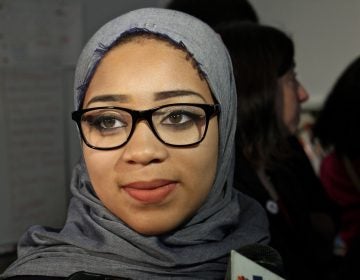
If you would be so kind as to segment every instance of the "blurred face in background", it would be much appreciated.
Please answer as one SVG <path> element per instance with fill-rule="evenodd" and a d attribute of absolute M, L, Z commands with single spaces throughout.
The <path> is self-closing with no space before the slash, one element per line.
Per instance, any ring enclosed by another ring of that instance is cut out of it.
<path fill-rule="evenodd" d="M 278 105 L 279 103 L 280 118 L 282 119 L 283 123 L 290 134 L 295 134 L 297 130 L 300 118 L 301 108 L 301 104 L 309 99 L 309 94 L 303 86 L 297 79 L 294 69 L 291 69 L 278 79 L 280 92 Z"/>

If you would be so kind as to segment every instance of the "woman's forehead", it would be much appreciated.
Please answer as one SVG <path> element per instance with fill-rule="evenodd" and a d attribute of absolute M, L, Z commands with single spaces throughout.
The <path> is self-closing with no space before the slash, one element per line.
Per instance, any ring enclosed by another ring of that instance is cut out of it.
<path fill-rule="evenodd" d="M 138 39 L 132 40 L 113 47 L 103 58 L 89 83 L 89 87 L 85 95 L 85 104 L 89 102 L 89 98 L 99 95 L 116 95 L 127 96 L 127 100 L 137 99 L 141 96 L 150 96 L 149 100 L 156 99 L 160 99 L 156 96 L 164 96 L 164 93 L 171 93 L 166 95 L 171 96 L 173 100 L 190 96 L 185 94 L 179 95 L 180 92 L 194 92 L 203 97 L 209 103 L 213 101 L 209 87 L 206 80 L 201 77 L 191 61 L 183 50 L 175 48 L 166 42 L 146 38 Z"/>
<path fill-rule="evenodd" d="M 142 31 L 144 32 L 136 32 L 128 34 L 119 38 L 113 48 L 117 48 L 129 43 L 133 43 L 141 45 L 145 45 L 149 43 L 149 42 L 154 45 L 159 45 L 166 46 L 173 49 L 178 50 L 184 57 L 184 58 L 190 62 L 194 69 L 196 69 L 201 79 L 206 79 L 206 75 L 203 71 L 191 52 L 189 52 L 185 45 L 181 43 L 176 42 L 169 37 L 162 34 L 153 33 Z"/>

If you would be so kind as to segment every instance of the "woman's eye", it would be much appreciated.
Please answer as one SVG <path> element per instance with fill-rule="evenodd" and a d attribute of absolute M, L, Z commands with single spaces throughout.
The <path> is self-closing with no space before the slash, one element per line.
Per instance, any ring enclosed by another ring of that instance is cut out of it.
<path fill-rule="evenodd" d="M 186 122 L 190 120 L 191 120 L 191 118 L 183 113 L 174 113 L 170 115 L 169 115 L 167 119 L 166 118 L 165 123 L 174 124 L 178 124 Z"/>
<path fill-rule="evenodd" d="M 165 116 L 162 121 L 162 124 L 169 125 L 177 125 L 188 124 L 191 122 L 196 122 L 194 121 L 198 118 L 196 115 L 189 112 L 181 111 L 177 111 L 179 112 L 172 112 Z"/>
<path fill-rule="evenodd" d="M 94 117 L 87 120 L 90 125 L 90 126 L 94 127 L 99 130 L 107 130 L 121 128 L 126 126 L 126 123 L 125 123 L 116 117 L 112 116 L 96 116 L 98 117 Z"/>
<path fill-rule="evenodd" d="M 105 129 L 108 128 L 117 128 L 122 126 L 122 123 L 118 120 L 114 118 L 103 118 L 99 123 L 101 127 Z"/>

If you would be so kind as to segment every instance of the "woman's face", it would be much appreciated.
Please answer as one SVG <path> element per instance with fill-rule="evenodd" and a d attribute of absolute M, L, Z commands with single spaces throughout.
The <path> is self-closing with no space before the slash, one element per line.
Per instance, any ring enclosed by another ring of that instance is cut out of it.
<path fill-rule="evenodd" d="M 309 94 L 299 81 L 297 80 L 296 75 L 293 69 L 291 69 L 279 78 L 280 94 L 280 98 L 279 102 L 280 104 L 281 118 L 286 128 L 290 134 L 294 134 L 297 129 L 300 117 L 301 103 L 305 102 L 309 98 Z"/>
<path fill-rule="evenodd" d="M 137 123 L 134 133 L 128 143 L 119 149 L 107 151 L 96 150 L 83 145 L 83 153 L 92 184 L 99 198 L 108 209 L 130 227 L 142 234 L 149 235 L 165 233 L 175 228 L 192 216 L 205 200 L 212 186 L 216 173 L 218 150 L 218 125 L 217 118 L 213 116 L 210 120 L 206 138 L 198 145 L 187 147 L 170 147 L 160 142 L 151 131 L 147 122 L 143 120 Z M 84 108 L 104 106 L 116 106 L 139 110 L 144 110 L 167 104 L 178 103 L 191 103 L 210 104 L 214 103 L 207 81 L 201 79 L 189 60 L 186 60 L 186 53 L 164 42 L 153 39 L 138 38 L 112 49 L 102 60 L 91 81 L 84 100 Z"/>

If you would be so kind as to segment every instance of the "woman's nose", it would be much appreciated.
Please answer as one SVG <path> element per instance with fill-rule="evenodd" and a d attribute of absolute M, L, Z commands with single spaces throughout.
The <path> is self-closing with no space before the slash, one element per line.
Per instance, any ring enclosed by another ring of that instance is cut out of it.
<path fill-rule="evenodd" d="M 167 146 L 161 142 L 154 134 L 149 126 L 146 121 L 140 121 L 136 126 L 133 134 L 127 144 L 123 148 L 122 159 L 128 163 L 133 164 L 137 164 L 146 165 L 152 163 L 161 162 L 165 160 L 168 155 L 168 151 Z"/>
<path fill-rule="evenodd" d="M 308 100 L 309 98 L 309 94 L 307 90 L 306 90 L 302 84 L 300 84 L 298 90 L 298 101 L 299 99 L 300 103 L 302 103 Z"/>

